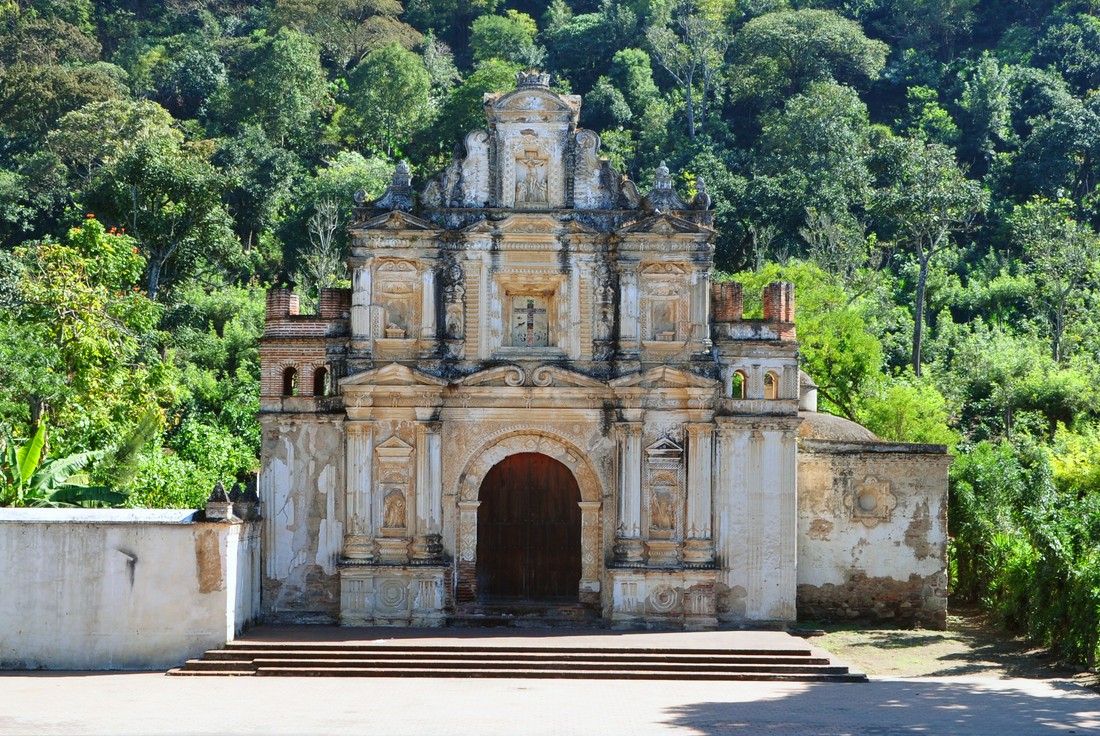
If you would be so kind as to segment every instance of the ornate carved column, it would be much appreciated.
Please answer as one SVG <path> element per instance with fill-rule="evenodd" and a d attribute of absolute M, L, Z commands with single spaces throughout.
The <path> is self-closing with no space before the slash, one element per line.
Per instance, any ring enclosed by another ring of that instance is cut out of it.
<path fill-rule="evenodd" d="M 598 501 L 583 501 L 578 503 L 581 510 L 581 542 L 582 548 L 580 589 L 579 593 L 581 602 L 595 604 L 599 602 L 599 569 L 600 547 L 599 541 L 600 533 L 600 511 L 602 503 Z"/>
<path fill-rule="evenodd" d="M 643 561 L 643 545 L 641 539 L 641 492 L 642 434 L 643 424 L 639 422 L 618 424 L 619 455 L 618 480 L 618 510 L 619 516 L 616 535 L 615 554 L 617 563 L 627 565 L 640 565 Z"/>
<path fill-rule="evenodd" d="M 638 283 L 638 273 L 636 267 L 625 265 L 620 273 L 620 325 L 619 346 L 620 352 L 625 353 L 636 354 L 640 348 L 639 339 L 639 329 L 640 301 Z"/>
<path fill-rule="evenodd" d="M 369 349 L 371 338 L 371 321 L 370 306 L 372 298 L 372 289 L 371 268 L 369 261 L 355 266 L 352 275 L 352 303 L 350 316 L 353 348 Z"/>
<path fill-rule="evenodd" d="M 758 615 L 764 595 L 764 550 L 769 524 L 764 514 L 765 498 L 763 459 L 765 446 L 764 432 L 759 429 L 752 429 L 748 449 L 747 487 L 748 495 L 745 545 L 747 549 L 747 586 L 746 602 L 750 616 Z"/>
<path fill-rule="evenodd" d="M 691 566 L 708 566 L 714 561 L 714 545 L 712 535 L 712 509 L 713 425 L 708 423 L 686 424 L 688 439 L 687 494 L 687 515 L 684 551 L 684 564 Z"/>
<path fill-rule="evenodd" d="M 441 535 L 442 501 L 440 422 L 421 422 L 416 427 L 416 531 L 412 546 L 412 557 L 414 561 L 423 562 L 439 561 L 442 552 Z"/>
<path fill-rule="evenodd" d="M 696 349 L 710 346 L 709 313 L 710 284 L 708 271 L 704 270 L 697 270 L 692 275 L 690 316 L 691 316 L 692 331 L 691 338 L 696 344 Z"/>
<path fill-rule="evenodd" d="M 351 421 L 345 424 L 346 440 L 346 470 L 347 480 L 344 555 L 347 559 L 368 562 L 374 558 L 372 514 L 372 499 L 373 428 L 371 423 Z"/>
<path fill-rule="evenodd" d="M 477 598 L 476 580 L 477 518 L 477 513 L 480 501 L 458 501 L 459 512 L 458 527 L 458 559 L 456 567 L 456 574 L 457 578 L 455 596 L 457 602 L 472 602 Z"/>
<path fill-rule="evenodd" d="M 421 317 L 422 321 L 420 332 L 420 339 L 427 341 L 434 341 L 437 333 L 436 321 L 435 286 L 435 271 L 429 266 L 422 271 L 421 276 L 423 281 Z M 422 345 L 422 350 L 432 351 L 434 345 Z"/>

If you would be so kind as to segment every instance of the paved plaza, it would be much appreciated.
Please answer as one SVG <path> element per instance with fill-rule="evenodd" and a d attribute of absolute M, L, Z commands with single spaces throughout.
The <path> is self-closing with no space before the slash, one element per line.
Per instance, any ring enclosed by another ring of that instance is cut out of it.
<path fill-rule="evenodd" d="M 604 736 L 664 734 L 782 736 L 789 734 L 880 736 L 891 734 L 978 735 L 1100 734 L 1100 696 L 1068 681 L 973 678 L 878 679 L 866 684 L 650 682 L 551 680 L 288 678 L 172 678 L 159 673 L 8 673 L 0 674 L 0 734 L 36 735 L 253 734 L 375 734 L 387 736 L 471 735 L 475 736 L 599 734 Z"/>

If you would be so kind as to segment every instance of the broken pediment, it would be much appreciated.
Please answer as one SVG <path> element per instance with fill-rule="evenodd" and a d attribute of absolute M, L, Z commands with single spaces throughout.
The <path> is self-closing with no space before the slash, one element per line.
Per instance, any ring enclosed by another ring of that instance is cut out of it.
<path fill-rule="evenodd" d="M 682 234 L 711 236 L 715 234 L 714 230 L 708 227 L 696 224 L 690 221 L 672 214 L 659 212 L 655 215 L 638 220 L 620 229 L 616 234 L 621 235 L 651 234 L 660 235 L 673 235 Z"/>
<path fill-rule="evenodd" d="M 684 448 L 666 437 L 660 439 L 645 449 L 647 460 L 651 463 L 679 463 L 683 457 Z"/>
<path fill-rule="evenodd" d="M 468 375 L 459 381 L 459 385 L 468 386 L 522 386 L 525 382 L 527 376 L 521 367 L 513 365 L 507 365 L 491 368 Z"/>
<path fill-rule="evenodd" d="M 340 381 L 340 389 L 376 386 L 447 386 L 447 381 L 407 367 L 396 363 L 391 363 L 386 366 L 361 372 L 345 378 Z"/>
<path fill-rule="evenodd" d="M 643 372 L 629 374 L 611 381 L 610 385 L 616 388 L 697 388 L 716 389 L 720 386 L 717 381 L 688 372 L 667 366 L 660 366 Z"/>
<path fill-rule="evenodd" d="M 351 229 L 400 231 L 415 230 L 426 231 L 439 230 L 437 225 L 399 210 L 393 210 L 379 215 L 354 225 Z"/>
<path fill-rule="evenodd" d="M 530 372 L 530 380 L 535 386 L 544 387 L 548 386 L 582 388 L 606 388 L 606 383 L 581 373 L 562 368 L 556 366 L 544 365 Z"/>

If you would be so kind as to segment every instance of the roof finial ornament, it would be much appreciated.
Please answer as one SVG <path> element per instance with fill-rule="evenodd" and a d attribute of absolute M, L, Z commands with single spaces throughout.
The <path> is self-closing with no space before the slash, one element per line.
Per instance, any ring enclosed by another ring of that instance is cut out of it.
<path fill-rule="evenodd" d="M 520 71 L 516 73 L 517 88 L 544 88 L 548 89 L 550 84 L 550 74 L 533 69 L 526 71 Z"/>
<path fill-rule="evenodd" d="M 672 189 L 672 181 L 669 169 L 664 161 L 662 161 L 656 171 L 655 182 L 654 189 L 663 190 Z"/>

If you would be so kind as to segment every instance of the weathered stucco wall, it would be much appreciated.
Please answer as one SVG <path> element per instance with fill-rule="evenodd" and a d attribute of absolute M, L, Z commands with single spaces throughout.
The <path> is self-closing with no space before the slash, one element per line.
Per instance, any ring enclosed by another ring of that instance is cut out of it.
<path fill-rule="evenodd" d="M 159 669 L 177 665 L 211 647 L 221 646 L 255 618 L 259 602 L 259 524 L 196 523 L 190 510 L 0 509 L 0 558 L 5 561 L 0 577 L 0 667 L 67 669 Z"/>
<path fill-rule="evenodd" d="M 261 415 L 263 443 L 259 489 L 264 518 L 262 605 L 265 620 L 287 623 L 336 623 L 339 617 L 340 588 L 337 564 L 341 556 L 344 536 L 345 500 L 343 418 L 335 415 L 313 415 L 304 417 Z"/>
<path fill-rule="evenodd" d="M 940 446 L 802 440 L 798 464 L 798 598 L 799 618 L 889 620 L 941 628 L 946 625 L 947 472 L 951 459 Z"/>

